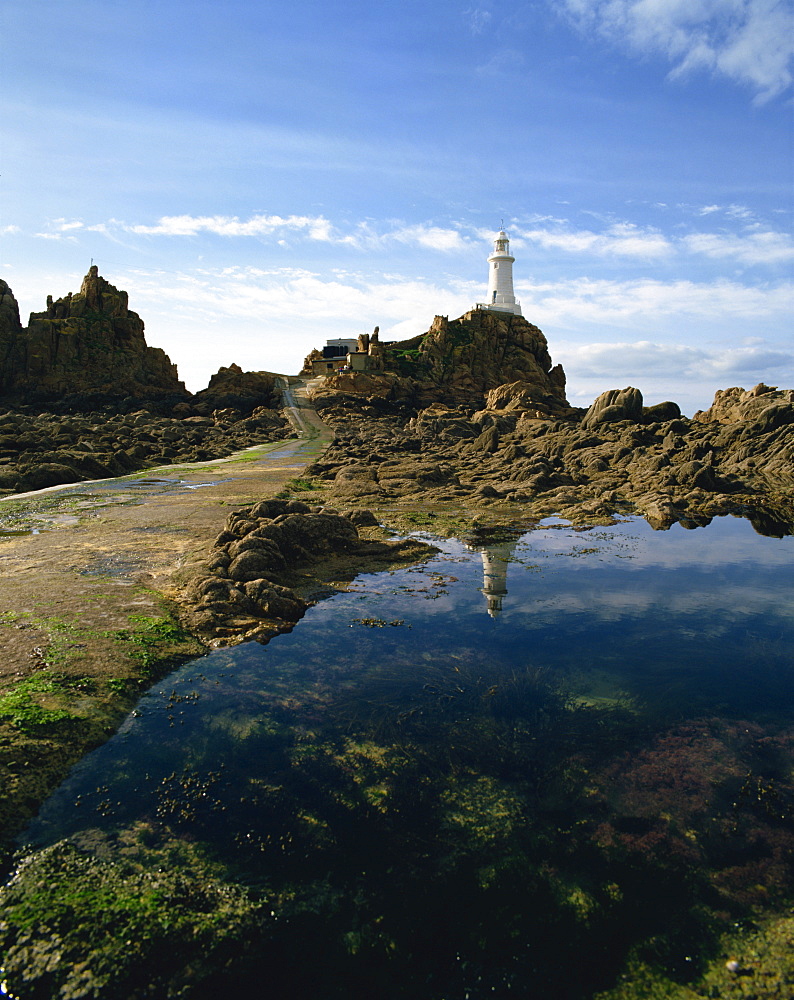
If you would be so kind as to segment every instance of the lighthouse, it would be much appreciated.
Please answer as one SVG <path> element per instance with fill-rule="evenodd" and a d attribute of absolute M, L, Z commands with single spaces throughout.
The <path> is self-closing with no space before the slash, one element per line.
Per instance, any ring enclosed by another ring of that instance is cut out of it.
<path fill-rule="evenodd" d="M 495 239 L 493 252 L 487 258 L 489 272 L 487 302 L 478 304 L 478 308 L 496 311 L 507 312 L 521 316 L 521 308 L 514 295 L 512 269 L 515 258 L 510 254 L 509 239 L 503 228 L 498 233 Z"/>

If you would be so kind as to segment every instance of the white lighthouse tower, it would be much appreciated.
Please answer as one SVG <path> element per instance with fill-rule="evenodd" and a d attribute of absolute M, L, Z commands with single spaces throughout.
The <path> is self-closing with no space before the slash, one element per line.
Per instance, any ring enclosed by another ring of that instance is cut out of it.
<path fill-rule="evenodd" d="M 515 297 L 513 287 L 512 266 L 515 259 L 510 253 L 508 235 L 502 228 L 494 240 L 494 250 L 488 257 L 489 275 L 487 301 L 483 303 L 478 303 L 478 308 L 496 311 L 507 312 L 521 316 L 521 308 Z"/>

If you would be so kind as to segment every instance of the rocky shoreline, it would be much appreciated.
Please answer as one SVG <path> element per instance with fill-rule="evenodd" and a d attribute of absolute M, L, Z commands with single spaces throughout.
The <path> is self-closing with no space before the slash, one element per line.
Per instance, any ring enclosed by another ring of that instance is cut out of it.
<path fill-rule="evenodd" d="M 20 412 L 12 409 L 0 414 L 0 496 L 37 490 L 68 483 L 122 476 L 159 465 L 202 462 L 222 458 L 249 446 L 283 439 L 294 434 L 288 422 L 276 409 L 261 406 L 245 417 L 236 409 L 213 410 L 209 416 L 165 417 L 141 408 L 128 414 L 97 412 L 68 414 Z"/>
<path fill-rule="evenodd" d="M 370 412 L 378 400 L 361 399 L 357 417 L 349 392 L 334 394 L 325 385 L 315 401 L 319 412 L 336 430 L 332 445 L 309 471 L 328 487 L 328 495 L 336 502 L 363 502 L 382 512 L 401 500 L 428 506 L 453 505 L 480 508 L 492 517 L 520 520 L 556 514 L 578 520 L 598 520 L 618 512 L 643 514 L 654 528 L 665 529 L 677 522 L 690 528 L 724 513 L 749 517 L 761 533 L 790 534 L 794 523 L 794 390 L 779 391 L 761 384 L 748 391 L 738 388 L 718 392 L 711 408 L 688 419 L 672 403 L 645 408 L 639 391 L 633 388 L 603 393 L 588 410 L 567 421 L 541 418 L 509 404 L 522 389 L 506 386 L 491 394 L 486 407 L 475 411 L 436 403 L 407 418 L 381 403 L 377 416 Z"/>

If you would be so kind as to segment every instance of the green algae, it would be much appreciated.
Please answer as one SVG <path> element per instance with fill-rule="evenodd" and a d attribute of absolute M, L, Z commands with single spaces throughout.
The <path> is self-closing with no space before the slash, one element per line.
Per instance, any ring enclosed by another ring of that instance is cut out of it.
<path fill-rule="evenodd" d="M 0 696 L 0 718 L 8 719 L 13 725 L 29 733 L 38 729 L 73 717 L 71 712 L 63 707 L 50 707 L 42 703 L 43 698 L 57 698 L 61 700 L 70 693 L 68 687 L 64 687 L 63 678 L 48 671 L 44 671 L 18 683 L 11 691 Z"/>
<path fill-rule="evenodd" d="M 148 616 L 129 614 L 127 629 L 91 627 L 80 616 L 73 622 L 51 615 L 7 612 L 0 616 L 0 627 L 36 628 L 45 639 L 34 651 L 36 671 L 0 691 L 0 783 L 4 792 L 0 800 L 0 866 L 8 858 L 12 839 L 79 758 L 108 739 L 146 687 L 178 665 L 204 651 L 168 613 Z M 86 674 L 83 652 L 88 644 L 105 650 L 112 670 Z"/>
<path fill-rule="evenodd" d="M 665 968 L 649 963 L 636 950 L 628 959 L 616 986 L 596 994 L 592 1000 L 783 1000 L 794 995 L 794 917 L 787 913 L 769 915 L 759 923 L 739 924 L 729 932 L 719 936 L 712 946 L 699 975 L 689 982 L 676 981 Z"/>
<path fill-rule="evenodd" d="M 217 976 L 237 955 L 263 921 L 264 907 L 242 889 L 218 880 L 210 865 L 189 844 L 171 845 L 164 851 L 147 850 L 143 845 L 145 831 L 138 830 L 134 862 L 119 851 L 112 859 L 97 853 L 97 843 L 90 854 L 71 843 L 60 842 L 24 860 L 0 892 L 3 916 L 0 923 L 2 993 L 11 997 L 40 998 L 57 996 L 73 998 L 94 997 L 123 1000 L 156 996 L 167 998 L 185 995 L 185 988 Z"/>
<path fill-rule="evenodd" d="M 131 658 L 137 663 L 141 679 L 149 679 L 160 676 L 170 668 L 187 659 L 191 654 L 196 652 L 196 642 L 184 628 L 173 618 L 166 616 L 146 616 L 133 614 L 127 617 L 131 627 L 110 633 L 127 651 Z"/>

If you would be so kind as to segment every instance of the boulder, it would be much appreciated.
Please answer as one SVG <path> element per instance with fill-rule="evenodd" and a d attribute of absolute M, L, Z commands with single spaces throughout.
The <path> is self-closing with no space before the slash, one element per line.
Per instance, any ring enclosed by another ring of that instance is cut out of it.
<path fill-rule="evenodd" d="M 280 567 L 273 566 L 273 560 L 268 550 L 256 548 L 257 549 L 246 549 L 235 558 L 233 558 L 228 568 L 228 575 L 233 581 L 246 582 L 262 578 L 266 574 Z"/>
<path fill-rule="evenodd" d="M 642 418 L 644 422 L 648 424 L 660 422 L 665 422 L 682 417 L 679 405 L 671 401 L 665 401 L 649 407 L 643 407 L 642 412 Z"/>
<path fill-rule="evenodd" d="M 642 394 L 638 389 L 630 387 L 620 390 L 609 390 L 599 395 L 587 411 L 582 421 L 583 427 L 590 428 L 602 423 L 614 423 L 622 420 L 641 421 L 643 414 L 643 407 Z"/>
<path fill-rule="evenodd" d="M 549 415 L 551 408 L 547 403 L 548 392 L 536 382 L 530 382 L 521 380 L 505 384 L 490 391 L 486 397 L 486 410 L 513 410 L 521 413 L 530 411 L 533 416 L 544 417 Z"/>
<path fill-rule="evenodd" d="M 711 407 L 704 411 L 697 411 L 694 415 L 693 420 L 704 423 L 715 422 L 726 424 L 756 419 L 766 409 L 774 404 L 783 404 L 794 405 L 794 390 L 782 390 L 760 383 L 750 390 L 745 390 L 739 386 L 716 391 Z"/>

